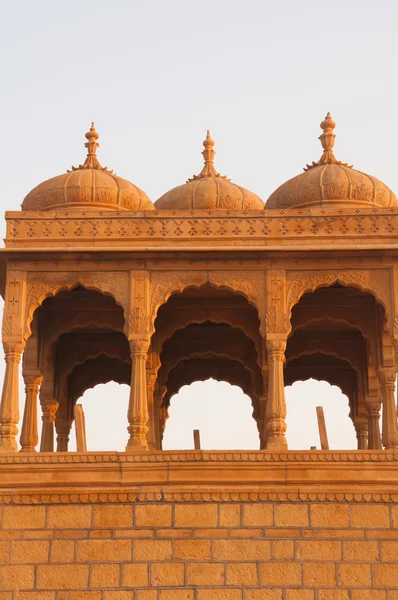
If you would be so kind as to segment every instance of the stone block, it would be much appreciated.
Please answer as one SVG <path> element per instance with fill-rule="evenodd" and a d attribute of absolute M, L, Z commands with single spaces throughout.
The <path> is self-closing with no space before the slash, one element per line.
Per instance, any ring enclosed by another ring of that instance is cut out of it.
<path fill-rule="evenodd" d="M 97 591 L 71 591 L 67 592 L 59 592 L 57 600 L 101 600 L 101 592 Z"/>
<path fill-rule="evenodd" d="M 386 528 L 390 527 L 389 507 L 386 505 L 366 504 L 351 505 L 351 527 L 370 528 Z"/>
<path fill-rule="evenodd" d="M 252 589 L 248 588 L 245 592 L 245 600 L 282 600 L 282 590 L 278 589 Z"/>
<path fill-rule="evenodd" d="M 240 508 L 241 508 L 239 504 L 221 504 L 219 508 L 219 525 L 222 527 L 238 527 L 240 524 L 241 515 Z"/>
<path fill-rule="evenodd" d="M 133 592 L 129 591 L 104 591 L 103 600 L 133 600 Z"/>
<path fill-rule="evenodd" d="M 217 514 L 217 505 L 214 503 L 210 504 L 175 504 L 175 527 L 217 527 L 217 523 L 218 519 Z"/>
<path fill-rule="evenodd" d="M 6 506 L 4 509 L 2 526 L 4 530 L 11 529 L 43 529 L 45 526 L 45 506 Z"/>
<path fill-rule="evenodd" d="M 184 586 L 184 563 L 174 563 L 170 562 L 166 563 L 158 563 L 156 562 L 151 564 L 151 584 L 154 586 L 166 587 L 167 586 Z"/>
<path fill-rule="evenodd" d="M 351 592 L 351 600 L 386 600 L 386 596 L 387 592 L 385 590 L 365 589 L 353 589 Z M 389 596 L 389 600 L 398 600 L 398 592 L 394 592 L 390 591 Z"/>
<path fill-rule="evenodd" d="M 398 569 L 397 564 L 377 564 L 373 566 L 374 572 L 374 585 L 377 587 L 384 587 L 389 589 L 391 588 L 398 587 Z"/>
<path fill-rule="evenodd" d="M 75 540 L 66 540 L 55 540 L 51 542 L 50 557 L 50 562 L 57 562 L 66 563 L 74 561 L 75 551 Z"/>
<path fill-rule="evenodd" d="M 337 560 L 341 559 L 342 553 L 342 544 L 340 541 L 318 540 L 298 540 L 296 543 L 296 556 L 298 559 L 309 560 Z"/>
<path fill-rule="evenodd" d="M 68 590 L 86 588 L 88 585 L 89 565 L 61 565 L 53 564 L 51 565 L 39 565 L 37 568 L 37 589 L 45 589 Z"/>
<path fill-rule="evenodd" d="M 294 542 L 291 540 L 276 540 L 271 542 L 271 551 L 273 559 L 293 559 L 294 555 Z"/>
<path fill-rule="evenodd" d="M 309 525 L 308 506 L 305 504 L 287 503 L 275 506 L 275 525 L 279 527 L 305 527 Z"/>
<path fill-rule="evenodd" d="M 308 589 L 288 589 L 287 591 L 286 589 L 286 594 L 285 599 L 288 600 L 314 600 L 314 590 Z"/>
<path fill-rule="evenodd" d="M 213 588 L 206 589 L 197 589 L 197 600 L 242 600 L 242 589 Z"/>
<path fill-rule="evenodd" d="M 120 565 L 116 564 L 106 564 L 92 564 L 91 570 L 90 587 L 95 588 L 99 588 L 103 589 L 108 588 L 118 588 L 120 584 Z"/>
<path fill-rule="evenodd" d="M 211 540 L 199 540 L 186 539 L 182 540 L 174 540 L 174 559 L 195 560 L 201 560 L 210 559 L 211 547 Z"/>
<path fill-rule="evenodd" d="M 97 561 L 101 562 L 110 561 L 130 561 L 132 556 L 131 551 L 131 541 L 119 539 L 117 540 L 111 539 L 113 540 L 85 540 L 77 542 L 77 561 L 83 562 L 90 561 Z"/>
<path fill-rule="evenodd" d="M 137 561 L 167 560 L 171 558 L 172 554 L 172 544 L 171 540 L 134 540 L 133 559 Z"/>
<path fill-rule="evenodd" d="M 312 527 L 339 528 L 349 527 L 349 505 L 340 503 L 336 504 L 315 504 L 310 505 L 310 509 L 311 523 Z"/>
<path fill-rule="evenodd" d="M 379 561 L 379 545 L 377 541 L 368 541 L 365 540 L 361 541 L 343 541 L 343 555 L 345 561 Z M 398 542 L 397 544 L 397 551 L 398 549 Z M 389 559 L 382 559 L 385 560 L 391 560 Z"/>
<path fill-rule="evenodd" d="M 254 586 L 259 584 L 258 579 L 257 567 L 256 563 L 245 562 L 243 563 L 237 563 L 227 564 L 226 575 L 226 581 L 227 585 L 237 585 L 235 586 L 247 585 Z"/>
<path fill-rule="evenodd" d="M 381 561 L 398 561 L 398 541 L 380 541 L 381 551 Z M 376 544 L 378 543 L 374 542 Z"/>
<path fill-rule="evenodd" d="M 278 586 L 282 585 L 284 586 L 301 585 L 302 581 L 302 569 L 300 564 L 292 562 L 276 562 L 260 563 L 260 577 L 261 585 L 268 586 Z"/>
<path fill-rule="evenodd" d="M 148 569 L 148 563 L 137 563 L 132 563 L 123 565 L 122 569 L 122 587 L 127 587 L 131 588 L 140 587 L 147 587 L 149 582 Z"/>
<path fill-rule="evenodd" d="M 48 528 L 65 529 L 87 529 L 91 527 L 92 513 L 92 507 L 88 505 L 57 505 L 48 507 Z"/>
<path fill-rule="evenodd" d="M 0 544 L 0 565 L 8 564 L 10 561 L 10 546 L 8 541 L 1 541 Z"/>
<path fill-rule="evenodd" d="M 99 528 L 132 527 L 133 523 L 132 505 L 117 505 L 99 504 L 94 506 L 93 513 L 93 527 Z"/>
<path fill-rule="evenodd" d="M 215 560 L 241 561 L 252 560 L 269 560 L 271 557 L 271 543 L 267 540 L 227 539 L 229 540 L 214 540 L 213 545 L 213 556 Z"/>
<path fill-rule="evenodd" d="M 146 590 L 136 590 L 135 592 L 135 596 L 136 600 L 157 600 L 158 594 L 158 590 L 154 589 L 148 589 Z"/>
<path fill-rule="evenodd" d="M 360 563 L 345 563 L 339 565 L 339 585 L 345 587 L 370 587 L 372 583 L 371 580 L 371 568 L 370 564 Z"/>
<path fill-rule="evenodd" d="M 222 585 L 224 581 L 224 564 L 215 563 L 213 562 L 209 563 L 203 562 L 198 563 L 192 563 L 187 565 L 187 581 L 188 585 L 201 586 L 211 586 Z"/>
<path fill-rule="evenodd" d="M 55 592 L 51 591 L 47 592 L 36 592 L 29 591 L 25 592 L 15 592 L 14 599 L 17 600 L 55 600 Z M 4 600 L 2 595 L 0 592 L 0 600 Z"/>
<path fill-rule="evenodd" d="M 136 527 L 171 527 L 172 523 L 172 505 L 161 505 L 139 504 L 135 506 L 135 523 Z"/>
<path fill-rule="evenodd" d="M 49 558 L 49 548 L 50 544 L 49 541 L 33 540 L 27 541 L 13 541 L 11 547 L 11 563 L 25 564 L 40 563 L 47 563 Z"/>
<path fill-rule="evenodd" d="M 34 565 L 14 565 L 12 566 L 3 566 L 0 570 L 0 579 L 2 591 L 25 590 L 34 589 Z"/>
<path fill-rule="evenodd" d="M 318 592 L 318 600 L 350 600 L 349 590 L 337 589 L 328 589 L 322 590 L 321 588 Z"/>
<path fill-rule="evenodd" d="M 243 524 L 245 527 L 250 526 L 273 526 L 273 504 L 256 503 L 250 504 L 243 504 Z"/>
<path fill-rule="evenodd" d="M 194 589 L 189 589 L 183 588 L 185 589 L 166 589 L 160 590 L 160 600 L 194 600 Z M 142 600 L 141 598 L 137 598 L 137 600 Z"/>
<path fill-rule="evenodd" d="M 307 586 L 329 586 L 336 585 L 336 568 L 334 563 L 315 562 L 313 563 L 304 563 L 303 568 L 304 584 Z"/>

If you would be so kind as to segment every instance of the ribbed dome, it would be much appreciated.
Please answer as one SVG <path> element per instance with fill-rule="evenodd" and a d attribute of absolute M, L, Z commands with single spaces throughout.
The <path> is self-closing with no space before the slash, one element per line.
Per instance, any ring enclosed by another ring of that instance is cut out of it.
<path fill-rule="evenodd" d="M 234 183 L 217 172 L 214 166 L 214 143 L 208 130 L 206 139 L 203 143 L 204 147 L 203 154 L 205 161 L 204 167 L 199 175 L 194 176 L 185 183 L 167 192 L 155 202 L 156 209 L 161 210 L 221 209 L 242 210 L 262 210 L 265 204 L 257 195 Z"/>
<path fill-rule="evenodd" d="M 97 141 L 99 136 L 93 124 L 86 136 L 88 141 L 85 145 L 88 149 L 88 154 L 84 164 L 77 167 L 72 167 L 72 171 L 68 172 L 45 181 L 33 189 L 25 198 L 22 204 L 22 211 L 35 211 L 69 209 L 122 210 L 140 211 L 145 210 L 154 210 L 154 206 L 146 194 L 139 188 L 128 181 L 114 174 L 105 167 L 101 167 L 96 154 L 96 150 L 99 145 Z"/>
<path fill-rule="evenodd" d="M 319 161 L 306 166 L 303 173 L 289 180 L 279 187 L 268 199 L 266 203 L 266 208 L 296 208 L 323 207 L 327 208 L 340 207 L 361 207 L 372 206 L 379 207 L 398 206 L 398 201 L 394 193 L 383 183 L 376 178 L 356 170 L 349 165 L 336 160 L 333 151 L 335 136 L 333 132 L 335 124 L 329 112 L 321 125 L 323 133 L 320 137 L 324 151 Z"/>

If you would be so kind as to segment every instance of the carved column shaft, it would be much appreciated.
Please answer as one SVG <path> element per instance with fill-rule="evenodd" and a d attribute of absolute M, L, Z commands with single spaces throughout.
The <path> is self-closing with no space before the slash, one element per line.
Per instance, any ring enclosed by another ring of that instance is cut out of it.
<path fill-rule="evenodd" d="M 24 375 L 26 399 L 20 440 L 21 446 L 21 452 L 35 452 L 38 441 L 37 405 L 37 398 L 40 384 L 42 380 L 42 375 Z"/>
<path fill-rule="evenodd" d="M 5 452 L 13 452 L 17 451 L 17 445 L 16 438 L 18 431 L 17 425 L 19 421 L 19 365 L 24 344 L 7 342 L 3 344 L 6 366 L 0 406 L 0 451 Z"/>
<path fill-rule="evenodd" d="M 358 450 L 363 450 L 368 448 L 368 422 L 365 418 L 361 419 L 358 418 L 354 423 L 356 433 L 357 441 L 357 446 Z"/>
<path fill-rule="evenodd" d="M 371 396 L 367 396 L 365 403 L 368 421 L 368 449 L 375 449 L 377 450 L 382 448 L 381 442 L 380 429 L 379 423 L 380 415 L 381 401 L 377 397 Z"/>
<path fill-rule="evenodd" d="M 56 418 L 56 413 L 59 406 L 57 402 L 53 401 L 42 404 L 42 432 L 41 437 L 40 452 L 54 452 L 54 422 Z"/>
<path fill-rule="evenodd" d="M 397 415 L 394 395 L 396 374 L 395 369 L 384 369 L 379 373 L 379 377 L 381 385 L 383 402 L 382 425 L 382 441 L 385 449 L 396 449 L 398 445 L 398 436 Z"/>
<path fill-rule="evenodd" d="M 156 381 L 156 374 L 152 372 L 147 372 L 147 393 L 148 415 L 149 420 L 148 425 L 148 450 L 156 450 L 156 417 L 155 402 L 154 393 Z"/>
<path fill-rule="evenodd" d="M 287 449 L 287 442 L 285 437 L 286 427 L 286 408 L 283 367 L 285 358 L 286 339 L 267 339 L 267 346 L 269 366 L 269 387 L 267 405 L 267 449 Z"/>
<path fill-rule="evenodd" d="M 128 425 L 129 438 L 126 451 L 137 449 L 148 449 L 147 435 L 148 429 L 148 410 L 147 393 L 146 370 L 146 364 L 150 340 L 147 338 L 129 340 L 132 363 L 131 383 L 128 412 Z"/>
<path fill-rule="evenodd" d="M 70 420 L 58 420 L 58 418 L 55 422 L 55 427 L 57 434 L 57 452 L 68 452 L 69 437 L 72 424 Z"/>

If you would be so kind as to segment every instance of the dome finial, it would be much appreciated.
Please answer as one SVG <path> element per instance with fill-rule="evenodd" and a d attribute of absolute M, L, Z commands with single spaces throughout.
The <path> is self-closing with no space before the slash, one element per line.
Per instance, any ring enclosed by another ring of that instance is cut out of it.
<path fill-rule="evenodd" d="M 188 182 L 199 179 L 212 177 L 216 177 L 228 180 L 226 176 L 221 176 L 216 170 L 214 166 L 214 155 L 215 157 L 214 145 L 215 143 L 210 134 L 210 130 L 207 130 L 206 138 L 203 142 L 204 149 L 202 152 L 204 159 L 205 164 L 201 172 L 197 175 L 192 175 L 194 176 L 186 181 Z"/>
<path fill-rule="evenodd" d="M 96 131 L 94 122 L 92 122 L 90 129 L 85 135 L 87 142 L 84 144 L 88 151 L 87 156 L 85 162 L 77 167 L 72 167 L 72 171 L 78 170 L 89 169 L 96 169 L 110 173 L 114 173 L 106 167 L 102 167 L 99 162 L 96 152 L 99 145 L 97 141 L 99 137 L 99 133 Z"/>
<path fill-rule="evenodd" d="M 336 124 L 331 116 L 330 112 L 328 112 L 324 120 L 319 124 L 323 132 L 319 137 L 324 151 L 318 162 L 314 162 L 310 165 L 307 164 L 303 171 L 306 171 L 317 166 L 329 164 L 335 164 L 347 167 L 352 168 L 352 164 L 351 166 L 336 159 L 333 150 L 335 140 L 336 136 L 333 132 Z"/>

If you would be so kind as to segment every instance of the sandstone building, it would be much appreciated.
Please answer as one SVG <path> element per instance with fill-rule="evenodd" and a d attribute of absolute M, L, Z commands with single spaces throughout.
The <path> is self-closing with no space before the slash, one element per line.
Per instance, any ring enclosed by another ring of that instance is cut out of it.
<path fill-rule="evenodd" d="M 0 252 L 0 290 L 5 301 L 2 334 L 6 365 L 0 409 L 0 600 L 398 600 L 398 430 L 394 393 L 398 346 L 398 200 L 387 185 L 335 158 L 335 125 L 329 113 L 321 124 L 322 157 L 279 188 L 265 201 L 216 172 L 214 144 L 209 132 L 203 144 L 203 170 L 153 203 L 141 189 L 101 165 L 97 156 L 98 134 L 93 125 L 86 135 L 87 158 L 83 164 L 38 185 L 24 199 L 21 211 L 6 212 L 6 245 Z M 259 435 L 259 451 L 162 451 L 162 440 L 171 397 L 184 385 L 211 377 L 237 385 L 250 397 Z M 339 386 L 349 399 L 350 413 L 359 448 L 345 452 L 287 449 L 284 386 L 311 377 Z M 125 452 L 67 452 L 75 404 L 87 388 L 112 380 L 130 385 Z M 20 364 L 27 392 L 21 420 L 18 383 Z M 38 403 L 43 423 L 39 445 L 37 419 Z"/>

